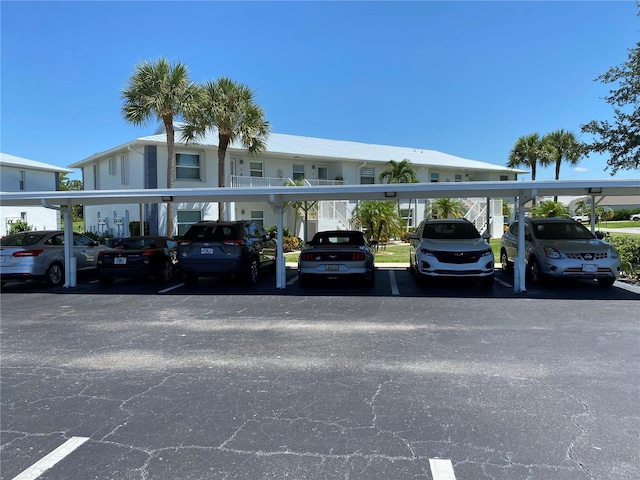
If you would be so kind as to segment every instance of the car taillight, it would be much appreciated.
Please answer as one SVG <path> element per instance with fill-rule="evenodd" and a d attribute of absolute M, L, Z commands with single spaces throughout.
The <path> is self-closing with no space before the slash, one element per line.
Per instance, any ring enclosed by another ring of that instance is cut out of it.
<path fill-rule="evenodd" d="M 103 257 L 104 253 L 105 252 L 101 250 L 101 251 L 98 252 L 98 257 L 99 259 Z"/>
<path fill-rule="evenodd" d="M 142 253 L 142 256 L 150 256 L 154 254 L 156 252 L 153 250 L 147 250 Z"/>
<path fill-rule="evenodd" d="M 352 260 L 356 261 L 360 261 L 365 260 L 365 254 L 362 252 L 354 252 L 352 255 Z"/>
<path fill-rule="evenodd" d="M 244 245 L 244 241 L 242 240 L 226 240 L 222 241 L 222 244 L 230 246 L 242 246 Z"/>
<path fill-rule="evenodd" d="M 41 249 L 34 249 L 32 250 L 24 250 L 16 252 L 15 252 L 11 255 L 14 257 L 33 257 L 37 256 L 43 252 L 43 250 Z"/>
<path fill-rule="evenodd" d="M 313 261 L 314 259 L 314 254 L 312 253 L 303 253 L 301 256 L 301 260 L 308 261 Z"/>

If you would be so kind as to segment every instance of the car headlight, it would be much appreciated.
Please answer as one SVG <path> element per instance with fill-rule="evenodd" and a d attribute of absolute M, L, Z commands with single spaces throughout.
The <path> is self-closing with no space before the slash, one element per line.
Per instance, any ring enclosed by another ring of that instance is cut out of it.
<path fill-rule="evenodd" d="M 546 256 L 546 257 L 550 258 L 557 259 L 561 258 L 561 253 L 553 247 L 545 246 L 544 248 L 544 252 Z"/>
<path fill-rule="evenodd" d="M 619 253 L 616 248 L 612 246 L 611 249 L 611 258 L 619 258 Z"/>
<path fill-rule="evenodd" d="M 427 256 L 434 256 L 434 251 L 424 248 L 420 248 L 420 253 Z"/>
<path fill-rule="evenodd" d="M 493 255 L 493 251 L 491 249 L 487 249 L 489 250 L 483 251 L 481 256 L 491 256 Z"/>

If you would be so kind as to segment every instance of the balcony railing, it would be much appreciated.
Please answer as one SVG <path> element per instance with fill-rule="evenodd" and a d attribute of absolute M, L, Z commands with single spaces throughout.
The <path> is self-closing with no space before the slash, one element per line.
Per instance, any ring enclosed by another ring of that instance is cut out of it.
<path fill-rule="evenodd" d="M 274 187 L 279 187 L 294 183 L 293 179 L 287 178 L 265 177 L 242 176 L 232 175 L 231 178 L 231 187 L 238 188 L 251 188 Z M 304 179 L 302 184 L 309 186 L 322 186 L 341 185 L 345 183 L 342 181 L 314 179 Z"/>

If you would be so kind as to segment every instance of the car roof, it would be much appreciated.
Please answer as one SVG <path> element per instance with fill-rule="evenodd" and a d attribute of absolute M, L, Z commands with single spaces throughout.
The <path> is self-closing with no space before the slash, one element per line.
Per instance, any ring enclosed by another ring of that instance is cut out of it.
<path fill-rule="evenodd" d="M 437 223 L 471 223 L 465 218 L 448 218 L 446 219 L 429 219 L 425 220 L 425 223 L 432 223 L 430 224 Z"/>

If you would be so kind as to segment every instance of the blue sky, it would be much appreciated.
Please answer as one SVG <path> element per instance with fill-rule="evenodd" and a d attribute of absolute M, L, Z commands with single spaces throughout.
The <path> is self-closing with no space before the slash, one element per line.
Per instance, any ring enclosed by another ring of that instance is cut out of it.
<path fill-rule="evenodd" d="M 612 87 L 593 80 L 599 75 L 627 60 L 628 50 L 638 42 L 639 10 L 634 1 L 504 2 L 416 2 L 210 2 L 56 1 L 36 2 L 0 1 L 1 67 L 0 151 L 61 166 L 65 166 L 154 131 L 158 121 L 141 128 L 126 123 L 121 116 L 121 91 L 139 62 L 163 57 L 186 64 L 195 83 L 225 76 L 252 86 L 274 132 L 436 150 L 470 159 L 504 165 L 518 137 L 535 132 L 542 134 L 562 128 L 582 137 L 579 126 L 593 119 L 612 119 L 613 108 L 602 99 Z M 578 169 L 562 166 L 561 178 L 574 180 L 611 178 L 604 155 L 583 159 Z M 538 170 L 537 180 L 554 179 L 553 168 Z M 639 171 L 619 171 L 615 178 L 638 178 Z"/>

